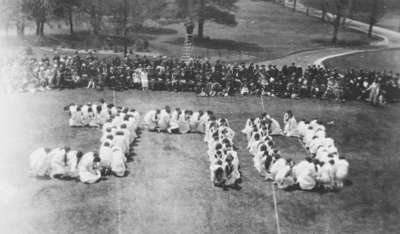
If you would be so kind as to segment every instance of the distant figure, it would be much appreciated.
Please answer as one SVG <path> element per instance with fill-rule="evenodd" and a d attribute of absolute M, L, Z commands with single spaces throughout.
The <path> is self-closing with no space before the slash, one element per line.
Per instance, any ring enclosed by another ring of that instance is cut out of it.
<path fill-rule="evenodd" d="M 289 137 L 298 137 L 298 131 L 297 122 L 292 112 L 292 111 L 288 110 L 290 111 L 285 112 L 284 117 L 284 134 Z"/>

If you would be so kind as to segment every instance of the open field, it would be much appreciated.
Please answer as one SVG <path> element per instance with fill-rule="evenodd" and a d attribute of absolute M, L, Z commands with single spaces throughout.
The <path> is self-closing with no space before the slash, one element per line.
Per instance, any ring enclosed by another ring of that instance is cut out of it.
<path fill-rule="evenodd" d="M 353 69 L 375 70 L 378 71 L 392 71 L 395 73 L 400 73 L 400 63 L 399 65 L 400 57 L 400 49 L 393 49 L 389 50 L 385 50 L 372 52 L 365 52 L 342 56 L 326 60 L 324 63 L 327 67 L 336 68 L 340 70 Z"/>
<path fill-rule="evenodd" d="M 211 186 L 205 145 L 200 135 L 172 135 L 143 132 L 135 147 L 135 158 L 129 165 L 130 174 L 124 178 L 111 177 L 97 184 L 89 185 L 73 182 L 53 180 L 39 180 L 28 176 L 28 154 L 39 146 L 55 147 L 65 145 L 86 151 L 98 149 L 100 133 L 97 129 L 72 129 L 67 126 L 68 115 L 62 110 L 66 104 L 94 101 L 104 98 L 111 103 L 114 94 L 109 91 L 100 92 L 82 89 L 33 94 L 19 94 L 0 98 L 0 107 L 6 112 L 1 115 L 0 207 L 3 212 L 0 227 L 7 233 L 276 233 L 274 210 L 271 187 L 256 173 L 249 155 L 245 150 L 245 138 L 239 132 L 248 117 L 261 113 L 260 97 L 199 98 L 189 93 L 180 93 L 129 91 L 116 93 L 116 104 L 126 106 L 135 107 L 142 112 L 167 105 L 189 109 L 213 109 L 218 116 L 227 117 L 237 134 L 236 143 L 239 149 L 243 180 L 240 190 L 225 191 Z M 352 183 L 337 193 L 317 193 L 297 191 L 289 192 L 277 191 L 278 209 L 282 233 L 398 233 L 400 213 L 400 186 L 398 166 L 400 162 L 398 155 L 400 148 L 400 108 L 398 104 L 382 108 L 375 108 L 363 103 L 355 102 L 339 104 L 315 100 L 295 100 L 271 98 L 264 99 L 266 111 L 281 122 L 281 113 L 291 108 L 298 118 L 317 118 L 323 121 L 333 120 L 335 126 L 327 126 L 328 135 L 334 138 L 341 153 L 347 156 L 351 164 L 350 179 Z M 278 145 L 284 157 L 293 157 L 297 162 L 305 156 L 303 149 L 293 139 L 277 138 Z"/>
<path fill-rule="evenodd" d="M 238 8 L 237 17 L 238 26 L 234 27 L 220 25 L 210 22 L 206 22 L 204 35 L 210 38 L 195 43 L 194 56 L 217 58 L 229 61 L 261 61 L 280 58 L 290 54 L 329 47 L 333 47 L 330 43 L 332 26 L 324 23 L 317 19 L 298 13 L 294 13 L 290 10 L 272 2 L 264 1 L 240 0 L 237 4 Z M 115 32 L 108 29 L 104 30 L 105 35 L 96 40 L 88 33 L 88 27 L 77 27 L 77 35 L 68 37 L 68 27 L 64 24 L 56 22 L 51 28 L 46 27 L 46 38 L 39 40 L 34 36 L 27 36 L 23 42 L 14 37 L 10 37 L 2 39 L 13 45 L 25 45 L 30 44 L 34 45 L 54 47 L 58 46 L 76 48 L 102 48 L 113 49 L 122 45 L 121 41 L 114 37 Z M 168 24 L 159 29 L 145 30 L 131 35 L 130 41 L 131 47 L 137 41 L 149 40 L 150 50 L 174 57 L 178 57 L 182 55 L 183 46 L 184 28 L 183 24 Z M 338 46 L 356 48 L 368 46 L 371 41 L 366 35 L 350 30 L 340 31 Z"/>

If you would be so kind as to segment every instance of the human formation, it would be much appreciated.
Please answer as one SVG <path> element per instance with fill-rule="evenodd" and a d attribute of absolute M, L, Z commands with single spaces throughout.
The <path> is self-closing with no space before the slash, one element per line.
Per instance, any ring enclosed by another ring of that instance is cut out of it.
<path fill-rule="evenodd" d="M 217 119 L 212 111 L 200 111 L 183 110 L 180 108 L 176 108 L 173 110 L 168 106 L 162 109 L 152 110 L 144 115 L 144 122 L 145 126 L 149 131 L 164 132 L 172 134 L 176 134 L 197 133 L 204 134 L 204 141 L 208 146 L 208 150 L 207 152 L 210 163 L 210 177 L 213 185 L 225 188 L 232 187 L 236 187 L 240 179 L 239 164 L 239 159 L 237 153 L 234 149 L 233 141 L 235 134 L 233 130 L 229 126 L 228 120 L 223 118 Z"/>
<path fill-rule="evenodd" d="M 317 189 L 332 190 L 342 188 L 345 180 L 348 174 L 349 164 L 345 157 L 339 154 L 332 138 L 326 136 L 326 127 L 316 120 L 297 122 L 291 111 L 287 111 L 284 115 L 284 128 L 281 132 L 280 126 L 272 123 L 276 121 L 267 114 L 263 112 L 259 117 L 248 119 L 244 129 L 241 132 L 247 135 L 248 143 L 247 149 L 253 157 L 254 167 L 260 174 L 268 180 L 272 180 L 280 189 L 291 189 L 312 190 Z M 297 163 L 290 158 L 283 158 L 280 154 L 273 139 L 273 135 L 279 135 L 281 134 L 288 137 L 297 137 L 311 156 Z"/>
<path fill-rule="evenodd" d="M 40 59 L 32 58 L 10 60 L 8 64 L 2 67 L 4 93 L 16 90 L 34 91 L 56 88 L 67 88 L 82 87 L 93 88 L 101 90 L 106 87 L 116 90 L 134 89 L 180 91 L 188 91 L 195 92 L 201 96 L 257 95 L 275 96 L 285 98 L 310 98 L 331 99 L 340 101 L 349 100 L 366 100 L 377 105 L 400 100 L 400 74 L 395 74 L 391 72 L 382 72 L 359 70 L 349 70 L 341 74 L 337 71 L 313 65 L 304 69 L 293 64 L 281 67 L 239 63 L 235 64 L 221 61 L 211 62 L 206 59 L 194 59 L 187 63 L 179 60 L 166 57 L 113 57 L 99 58 L 92 53 L 86 56 L 76 53 L 71 56 L 55 55 L 52 59 L 45 57 Z"/>
<path fill-rule="evenodd" d="M 349 164 L 345 157 L 340 155 L 333 139 L 327 136 L 325 126 L 317 120 L 297 122 L 291 111 L 286 111 L 283 118 L 283 130 L 278 121 L 265 113 L 256 118 L 248 118 L 242 133 L 246 135 L 248 142 L 247 149 L 252 156 L 255 169 L 268 180 L 272 180 L 278 187 L 283 189 L 298 188 L 302 190 L 308 190 L 321 189 L 330 190 L 342 188 L 348 174 Z M 70 127 L 99 127 L 102 132 L 99 151 L 85 153 L 65 147 L 52 149 L 40 148 L 34 151 L 30 156 L 31 175 L 61 179 L 75 179 L 85 183 L 94 183 L 111 174 L 121 178 L 126 174 L 128 157 L 130 156 L 132 143 L 136 140 L 141 115 L 136 110 L 107 104 L 103 99 L 97 104 L 87 104 L 81 105 L 71 104 L 64 108 L 70 115 L 69 123 Z M 178 134 L 197 133 L 204 134 L 204 141 L 208 147 L 207 154 L 210 165 L 210 178 L 213 185 L 225 188 L 232 187 L 237 187 L 241 177 L 238 154 L 234 142 L 235 133 L 225 118 L 216 118 L 212 111 L 199 111 L 183 110 L 179 108 L 172 109 L 166 105 L 163 109 L 151 110 L 144 115 L 144 126 L 150 131 Z M 272 137 L 279 135 L 297 138 L 307 151 L 310 156 L 296 164 L 292 159 L 282 157 Z"/>
<path fill-rule="evenodd" d="M 99 127 L 103 133 L 101 134 L 99 152 L 88 152 L 84 154 L 80 151 L 72 150 L 68 147 L 64 147 L 52 149 L 40 148 L 31 153 L 30 158 L 30 172 L 32 176 L 55 178 L 69 180 L 78 180 L 84 183 L 95 183 L 107 176 L 112 175 L 119 177 L 125 176 L 127 171 L 127 161 L 130 157 L 132 144 L 137 138 L 137 131 L 140 121 L 140 115 L 136 110 L 122 107 L 117 107 L 111 104 L 108 104 L 102 99 L 99 104 L 90 104 L 78 105 L 72 104 L 66 107 L 70 115 L 69 124 L 72 127 Z M 94 112 L 90 110 L 97 110 Z"/>
<path fill-rule="evenodd" d="M 166 132 L 173 134 L 201 133 L 204 133 L 204 129 L 209 117 L 213 113 L 210 111 L 204 111 L 200 110 L 198 111 L 186 110 L 179 108 L 171 109 L 171 106 L 165 106 L 165 108 L 148 111 L 144 116 L 144 125 L 149 131 Z"/>
<path fill-rule="evenodd" d="M 235 148 L 234 143 L 235 132 L 230 128 L 228 119 L 222 118 L 216 119 L 215 115 L 209 115 L 205 130 L 204 141 L 208 147 L 207 153 L 210 164 L 210 178 L 213 185 L 225 188 L 235 188 L 237 187 L 241 177 L 238 154 Z"/>

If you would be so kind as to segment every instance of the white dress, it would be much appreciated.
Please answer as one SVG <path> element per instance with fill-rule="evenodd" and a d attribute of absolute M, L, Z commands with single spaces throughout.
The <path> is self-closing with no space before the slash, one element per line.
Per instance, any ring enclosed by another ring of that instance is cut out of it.
<path fill-rule="evenodd" d="M 238 168 L 238 166 L 232 163 L 230 166 L 226 161 L 223 165 L 224 170 L 225 174 L 225 180 L 226 178 L 225 184 L 229 186 L 235 184 L 238 179 L 240 179 L 240 174 Z"/>
<path fill-rule="evenodd" d="M 297 124 L 296 118 L 292 117 L 285 121 L 284 132 L 286 136 L 291 137 L 298 137 Z"/>
<path fill-rule="evenodd" d="M 49 175 L 50 169 L 50 157 L 51 155 L 47 152 L 45 148 L 38 148 L 30 154 L 30 173 L 34 176 L 45 176 Z"/>
<path fill-rule="evenodd" d="M 65 149 L 61 149 L 57 148 L 59 149 L 55 149 L 49 153 L 52 154 L 51 158 L 51 162 L 50 177 L 53 178 L 57 175 L 66 175 L 68 172 L 67 162 L 66 153 Z"/>
<path fill-rule="evenodd" d="M 145 126 L 150 130 L 155 130 L 158 124 L 158 120 L 157 115 L 155 110 L 154 110 L 147 112 L 144 117 Z"/>
<path fill-rule="evenodd" d="M 158 125 L 160 129 L 160 130 L 165 131 L 168 129 L 171 116 L 171 115 L 164 110 L 162 110 L 160 114 L 160 119 L 159 117 Z"/>
<path fill-rule="evenodd" d="M 78 159 L 77 157 L 78 151 L 76 151 L 72 150 L 74 151 L 69 151 L 67 154 L 67 176 L 72 177 L 70 178 L 75 178 L 79 177 L 78 164 Z"/>
<path fill-rule="evenodd" d="M 102 145 L 101 147 L 100 145 L 99 156 L 101 158 L 101 162 L 102 166 L 106 168 L 110 168 L 111 167 L 111 163 L 113 155 L 113 152 L 111 147 Z"/>
<path fill-rule="evenodd" d="M 94 159 L 94 154 L 93 152 L 89 152 L 85 154 L 84 154 L 78 165 L 79 175 L 80 181 L 84 183 L 89 183 L 87 184 L 95 183 L 101 179 L 101 175 L 100 171 L 97 167 L 93 161 Z"/>
<path fill-rule="evenodd" d="M 111 170 L 116 176 L 121 177 L 125 175 L 126 169 L 126 160 L 125 156 L 121 150 L 120 148 L 115 147 L 111 150 L 113 151 L 112 154 L 111 166 Z"/>
<path fill-rule="evenodd" d="M 335 182 L 337 187 L 339 188 L 343 187 L 344 181 L 347 178 L 349 169 L 349 165 L 348 161 L 343 159 L 338 159 L 340 160 L 336 160 L 335 165 Z"/>
<path fill-rule="evenodd" d="M 303 161 L 293 167 L 293 174 L 295 178 L 296 178 L 299 185 L 302 190 L 311 190 L 315 187 L 316 183 L 316 172 L 314 164 L 307 161 Z"/>

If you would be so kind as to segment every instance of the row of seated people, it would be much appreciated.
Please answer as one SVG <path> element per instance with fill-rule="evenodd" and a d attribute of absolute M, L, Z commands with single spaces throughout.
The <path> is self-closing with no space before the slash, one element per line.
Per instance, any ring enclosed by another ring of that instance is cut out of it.
<path fill-rule="evenodd" d="M 40 148 L 31 153 L 30 158 L 30 169 L 31 175 L 39 177 L 46 177 L 64 179 L 64 180 L 73 179 L 79 180 L 84 183 L 96 183 L 104 177 L 112 174 L 118 177 L 126 176 L 127 166 L 127 160 L 131 152 L 131 146 L 137 137 L 137 131 L 140 121 L 140 115 L 136 112 L 125 112 L 126 108 L 118 108 L 116 114 L 111 116 L 102 126 L 102 136 L 100 140 L 100 147 L 99 152 L 89 152 L 84 154 L 80 151 L 72 150 L 68 147 L 58 148 L 52 150 L 45 148 Z"/>
<path fill-rule="evenodd" d="M 135 109 L 124 108 L 120 106 L 116 106 L 112 104 L 108 104 L 101 98 L 100 103 L 96 104 L 90 103 L 81 105 L 75 104 L 70 104 L 63 109 L 68 112 L 70 117 L 69 122 L 69 126 L 74 127 L 102 127 L 105 123 L 121 113 L 129 114 L 133 116 L 137 119 L 139 119 L 140 115 Z"/>
<path fill-rule="evenodd" d="M 327 136 L 326 131 L 326 127 L 320 122 L 316 120 L 310 121 L 300 121 L 298 125 L 298 130 L 299 138 L 301 142 L 310 155 L 312 160 L 318 164 L 318 169 L 319 175 L 318 180 L 325 189 L 342 188 L 347 177 L 349 168 L 349 163 L 343 155 L 340 155 L 333 139 Z"/>
<path fill-rule="evenodd" d="M 168 106 L 162 109 L 152 110 L 146 113 L 144 117 L 144 122 L 145 126 L 149 131 L 166 132 L 174 134 L 201 133 L 205 133 L 205 129 L 208 118 L 213 115 L 213 111 L 207 111 L 205 112 L 201 110 L 199 111 L 184 110 L 180 108 L 177 108 L 173 110 Z"/>
<path fill-rule="evenodd" d="M 302 190 L 310 190 L 322 188 L 326 190 L 330 190 L 343 187 L 343 181 L 347 178 L 349 164 L 344 157 L 339 155 L 332 139 L 330 138 L 325 138 L 325 127 L 313 120 L 311 124 L 301 121 L 297 126 L 297 130 L 284 128 L 286 130 L 291 130 L 289 136 L 300 136 L 306 146 L 306 149 L 311 149 L 314 158 L 310 157 L 296 164 L 292 159 L 286 159 L 281 157 L 271 136 L 272 132 L 268 124 L 269 117 L 264 114 L 260 117 L 261 121 L 256 121 L 250 133 L 246 130 L 249 126 L 247 122 L 243 133 L 251 135 L 247 147 L 251 155 L 253 156 L 254 166 L 259 173 L 267 179 L 272 179 L 281 189 L 292 188 L 298 188 Z M 288 111 L 285 115 L 285 119 L 287 120 Z M 315 139 L 320 140 L 318 145 Z M 253 122 L 249 119 L 248 122 Z M 309 139 L 312 139 L 312 143 Z"/>
<path fill-rule="evenodd" d="M 208 146 L 208 150 L 207 152 L 210 164 L 210 178 L 214 186 L 223 187 L 224 189 L 231 188 L 237 188 L 240 181 L 241 174 L 240 171 L 238 154 L 233 143 L 235 133 L 229 126 L 228 120 L 223 118 L 217 119 L 213 115 L 208 118 L 205 132 L 204 141 Z"/>

